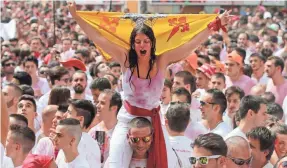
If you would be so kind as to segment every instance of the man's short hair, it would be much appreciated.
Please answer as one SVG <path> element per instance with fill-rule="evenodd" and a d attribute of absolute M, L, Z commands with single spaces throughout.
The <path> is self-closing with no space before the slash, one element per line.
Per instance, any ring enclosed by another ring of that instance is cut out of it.
<path fill-rule="evenodd" d="M 90 55 L 89 50 L 87 48 L 83 48 L 83 49 L 76 50 L 75 53 L 76 54 L 80 54 L 85 58 L 89 57 Z"/>
<path fill-rule="evenodd" d="M 14 118 L 17 122 L 19 125 L 28 126 L 28 121 L 26 117 L 22 115 L 18 114 L 10 114 L 9 116 L 10 118 Z M 22 123 L 24 124 L 21 124 Z"/>
<path fill-rule="evenodd" d="M 277 67 L 280 66 L 281 70 L 281 73 L 283 71 L 284 67 L 284 62 L 282 58 L 275 56 L 270 56 L 270 58 L 269 56 L 267 60 L 274 60 L 274 64 L 276 68 Z"/>
<path fill-rule="evenodd" d="M 37 107 L 36 102 L 33 96 L 29 95 L 22 95 L 19 99 L 18 103 L 19 102 L 21 102 L 23 100 L 29 101 L 32 102 L 32 103 L 34 107 L 35 113 L 37 109 Z"/>
<path fill-rule="evenodd" d="M 255 43 L 259 42 L 259 39 L 257 35 L 251 34 L 249 37 L 249 39 L 250 41 Z"/>
<path fill-rule="evenodd" d="M 24 67 L 26 63 L 29 62 L 33 62 L 36 66 L 37 70 L 38 68 L 38 59 L 32 55 L 29 56 L 24 58 L 22 64 L 23 62 Z"/>
<path fill-rule="evenodd" d="M 171 91 L 172 87 L 172 83 L 169 79 L 165 79 L 164 84 L 164 86 L 169 88 Z"/>
<path fill-rule="evenodd" d="M 129 129 L 136 128 L 142 128 L 149 127 L 152 133 L 153 129 L 151 122 L 146 118 L 142 117 L 137 117 L 133 119 L 128 123 Z"/>
<path fill-rule="evenodd" d="M 50 82 L 51 80 L 52 85 L 54 85 L 56 80 L 60 81 L 63 76 L 69 74 L 68 70 L 66 68 L 59 66 L 55 66 L 57 67 L 54 67 L 50 69 L 48 75 L 49 73 Z"/>
<path fill-rule="evenodd" d="M 21 88 L 17 85 L 13 83 L 8 83 L 6 86 L 12 87 L 15 94 L 15 96 L 19 97 L 23 95 L 23 92 Z"/>
<path fill-rule="evenodd" d="M 283 117 L 284 113 L 283 109 L 279 104 L 275 103 L 268 103 L 267 106 L 267 114 L 271 115 L 275 117 L 279 120 L 281 120 Z"/>
<path fill-rule="evenodd" d="M 225 96 L 222 91 L 221 91 L 217 89 L 210 89 L 205 92 L 211 95 L 212 95 L 213 103 L 218 104 L 220 107 L 220 111 L 222 115 L 225 111 L 227 107 L 227 101 Z"/>
<path fill-rule="evenodd" d="M 269 130 L 265 127 L 257 127 L 255 128 L 254 128 L 250 131 L 246 133 L 246 136 L 249 138 L 257 140 L 260 142 L 260 151 L 264 152 L 262 151 L 268 150 L 269 152 L 267 156 L 266 157 L 267 160 L 270 160 L 271 156 L 273 153 L 274 149 L 274 145 L 276 136 Z"/>
<path fill-rule="evenodd" d="M 9 56 L 4 56 L 1 61 L 2 68 L 3 67 L 5 67 L 6 62 L 10 61 L 11 60 L 13 59 Z"/>
<path fill-rule="evenodd" d="M 31 86 L 24 84 L 19 86 L 21 89 L 23 94 L 34 96 L 35 95 L 34 92 L 33 88 Z"/>
<path fill-rule="evenodd" d="M 194 147 L 203 148 L 211 152 L 213 156 L 214 155 L 219 155 L 226 156 L 227 154 L 227 146 L 225 142 L 221 136 L 217 134 L 213 133 L 206 133 L 208 134 L 199 135 L 195 140 L 193 145 Z"/>
<path fill-rule="evenodd" d="M 272 125 L 274 126 L 271 126 L 270 130 L 274 133 L 276 134 L 280 134 L 287 135 L 287 125 L 286 125 L 283 123 L 277 122 Z"/>
<path fill-rule="evenodd" d="M 251 151 L 250 146 L 247 140 L 244 138 L 240 136 L 234 136 L 227 138 L 225 141 L 228 148 L 227 155 L 227 156 L 231 156 L 231 157 L 235 155 L 234 153 L 237 153 L 239 149 L 240 150 L 250 153 L 248 154 L 251 155 Z"/>
<path fill-rule="evenodd" d="M 265 63 L 266 62 L 266 58 L 259 53 L 254 53 L 250 55 L 250 58 L 255 57 L 259 58 L 259 59 Z"/>
<path fill-rule="evenodd" d="M 246 50 L 242 48 L 238 47 L 236 47 L 235 50 L 242 58 L 242 62 L 243 64 L 246 57 Z"/>
<path fill-rule="evenodd" d="M 171 104 L 167 111 L 167 112 L 165 116 L 168 121 L 168 125 L 171 130 L 177 132 L 184 132 L 186 129 L 189 123 L 190 119 L 190 105 L 186 103 L 174 103 L 176 104 Z"/>
<path fill-rule="evenodd" d="M 77 111 L 77 116 L 83 116 L 84 118 L 84 128 L 88 128 L 91 124 L 96 114 L 96 110 L 92 103 L 88 100 L 80 99 L 71 99 L 70 101 L 70 105 L 72 105 L 75 109 L 76 113 Z"/>
<path fill-rule="evenodd" d="M 117 67 L 121 67 L 119 63 L 117 62 L 112 62 L 109 64 L 109 68 Z"/>
<path fill-rule="evenodd" d="M 102 91 L 106 89 L 111 89 L 111 85 L 108 79 L 106 78 L 98 78 L 94 79 L 90 85 L 90 89 Z"/>
<path fill-rule="evenodd" d="M 65 103 L 60 104 L 58 106 L 58 110 L 56 110 L 62 113 L 66 113 L 68 109 L 69 104 Z"/>
<path fill-rule="evenodd" d="M 226 80 L 225 75 L 223 73 L 219 72 L 216 73 L 211 76 L 214 76 L 215 78 L 219 78 L 223 80 L 225 84 Z"/>
<path fill-rule="evenodd" d="M 190 86 L 190 93 L 193 93 L 196 89 L 196 83 L 195 85 L 196 80 L 195 78 L 190 72 L 186 71 L 180 71 L 176 73 L 175 76 L 175 77 L 179 77 L 183 78 L 183 81 L 185 85 L 189 84 Z"/>
<path fill-rule="evenodd" d="M 243 67 L 243 71 L 244 75 L 249 76 L 247 77 L 251 77 L 253 72 L 253 70 L 251 66 L 252 65 L 246 64 L 244 64 Z"/>
<path fill-rule="evenodd" d="M 111 96 L 110 103 L 110 107 L 115 106 L 117 106 L 117 114 L 122 106 L 122 102 L 121 95 L 117 92 L 113 90 L 109 89 L 105 89 L 102 93 L 101 91 L 101 94 L 107 94 Z"/>
<path fill-rule="evenodd" d="M 187 89 L 183 87 L 179 87 L 181 88 L 176 88 L 176 89 L 172 91 L 172 95 L 183 96 L 187 97 L 186 98 L 186 103 L 189 103 L 190 105 L 191 101 L 191 95 Z"/>
<path fill-rule="evenodd" d="M 60 120 L 58 126 L 63 126 L 65 127 L 67 132 L 70 136 L 74 136 L 76 139 L 77 144 L 79 144 L 82 134 L 82 131 L 79 120 L 72 118 L 65 118 L 67 119 Z"/>
<path fill-rule="evenodd" d="M 23 153 L 28 154 L 32 149 L 34 147 L 36 138 L 34 132 L 30 128 L 26 126 L 26 127 L 14 124 L 12 124 L 11 126 L 10 124 L 10 129 L 11 137 L 15 143 L 16 141 L 17 143 L 22 145 L 23 151 Z"/>
<path fill-rule="evenodd" d="M 249 95 L 246 96 L 241 99 L 239 110 L 240 118 L 243 119 L 245 118 L 249 110 L 251 110 L 255 112 L 256 113 L 258 113 L 261 104 L 267 104 L 265 100 L 259 96 Z"/>
<path fill-rule="evenodd" d="M 15 72 L 13 76 L 13 78 L 14 78 L 19 81 L 19 85 L 25 84 L 31 86 L 32 84 L 32 79 L 31 77 L 27 72 L 23 71 L 17 71 L 19 72 Z"/>
<path fill-rule="evenodd" d="M 275 95 L 271 92 L 264 92 L 261 96 L 262 98 L 266 100 L 266 102 L 272 103 L 273 102 L 274 104 L 276 97 L 275 99 Z"/>
<path fill-rule="evenodd" d="M 86 81 L 88 80 L 87 74 L 83 71 L 82 70 L 78 70 L 73 74 L 72 79 L 73 79 L 75 74 L 84 74 Z"/>

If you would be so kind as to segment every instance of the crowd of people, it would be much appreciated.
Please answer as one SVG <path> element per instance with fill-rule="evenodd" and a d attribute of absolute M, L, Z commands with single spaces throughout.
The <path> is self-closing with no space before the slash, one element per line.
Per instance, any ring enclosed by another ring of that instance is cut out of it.
<path fill-rule="evenodd" d="M 108 40 L 77 15 L 75 3 L 61 2 L 56 10 L 57 21 L 53 22 L 52 2 L 39 2 L 32 5 L 22 1 L 5 1 L 1 20 L 7 22 L 16 20 L 17 38 L 1 39 L 1 168 L 56 168 L 168 168 L 234 168 L 238 167 L 255 168 L 283 168 L 287 166 L 287 11 L 259 6 L 241 11 L 226 11 L 188 43 L 158 56 L 155 55 L 155 39 L 152 29 L 146 25 L 136 27 L 131 34 L 130 51 L 126 50 Z M 103 48 L 112 58 L 107 60 L 98 49 Z M 78 10 L 85 10 L 90 8 L 78 5 Z"/>

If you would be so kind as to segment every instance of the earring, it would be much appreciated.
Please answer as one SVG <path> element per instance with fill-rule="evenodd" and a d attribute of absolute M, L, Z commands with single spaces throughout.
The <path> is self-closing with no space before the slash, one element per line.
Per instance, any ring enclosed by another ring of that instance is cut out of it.
<path fill-rule="evenodd" d="M 132 45 L 132 49 L 134 50 L 134 45 Z"/>

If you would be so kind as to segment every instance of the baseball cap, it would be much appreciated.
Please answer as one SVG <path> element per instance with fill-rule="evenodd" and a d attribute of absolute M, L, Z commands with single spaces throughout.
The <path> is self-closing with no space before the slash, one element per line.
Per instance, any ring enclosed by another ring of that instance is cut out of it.
<path fill-rule="evenodd" d="M 236 51 L 232 51 L 229 55 L 228 53 L 227 59 L 233 61 L 237 63 L 241 66 L 243 66 L 243 59 Z"/>
<path fill-rule="evenodd" d="M 270 25 L 269 24 L 268 28 L 276 32 L 278 32 L 279 28 L 279 25 L 278 24 L 274 24 L 274 23 Z"/>
<path fill-rule="evenodd" d="M 198 57 L 196 53 L 193 52 L 190 56 L 186 57 L 186 59 L 185 59 L 190 65 L 193 69 L 197 69 L 198 65 L 197 66 L 197 61 Z"/>
<path fill-rule="evenodd" d="M 196 69 L 204 74 L 210 79 L 213 74 L 216 73 L 216 72 L 215 68 L 211 66 L 208 64 L 204 64 L 200 67 Z"/>
<path fill-rule="evenodd" d="M 86 71 L 86 67 L 84 63 L 81 61 L 77 59 L 73 58 L 70 59 L 64 62 L 59 62 L 65 67 L 75 67 L 83 71 Z"/>

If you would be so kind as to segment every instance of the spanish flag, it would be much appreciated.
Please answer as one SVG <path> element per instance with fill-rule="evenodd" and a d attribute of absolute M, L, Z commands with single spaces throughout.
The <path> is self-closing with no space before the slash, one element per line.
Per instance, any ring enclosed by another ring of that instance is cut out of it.
<path fill-rule="evenodd" d="M 209 23 L 215 19 L 219 15 L 215 14 L 133 14 L 129 13 L 107 12 L 99 12 L 81 11 L 77 11 L 77 14 L 86 22 L 91 25 L 105 37 L 109 40 L 120 46 L 129 50 L 130 48 L 129 39 L 132 31 L 135 26 L 139 26 L 141 24 L 145 24 L 149 26 L 153 29 L 156 39 L 156 55 L 159 55 L 165 52 L 178 47 L 183 44 L 189 41 L 196 35 L 205 29 Z M 109 59 L 112 57 L 100 49 L 103 54 L 105 58 Z"/>

